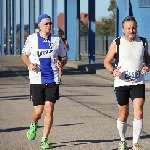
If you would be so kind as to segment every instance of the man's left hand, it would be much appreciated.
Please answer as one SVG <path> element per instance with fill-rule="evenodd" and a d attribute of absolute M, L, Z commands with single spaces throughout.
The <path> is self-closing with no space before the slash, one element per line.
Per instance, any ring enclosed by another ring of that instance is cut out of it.
<path fill-rule="evenodd" d="M 55 65 L 54 63 L 55 67 L 59 68 L 63 67 L 62 66 L 61 60 L 60 62 L 57 58 L 57 60 L 55 60 Z"/>
<path fill-rule="evenodd" d="M 142 66 L 141 74 L 148 74 L 149 70 L 149 68 L 145 65 L 147 64 L 143 63 L 143 68 Z"/>

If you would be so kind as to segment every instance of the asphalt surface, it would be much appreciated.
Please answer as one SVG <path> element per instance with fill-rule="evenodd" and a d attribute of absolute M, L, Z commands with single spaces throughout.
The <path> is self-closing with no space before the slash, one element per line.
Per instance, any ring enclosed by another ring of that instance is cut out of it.
<path fill-rule="evenodd" d="M 113 150 L 117 150 L 118 144 L 120 140 L 116 126 L 117 114 L 117 106 L 115 102 L 115 96 L 113 90 L 113 78 L 107 74 L 105 69 L 102 69 L 98 64 L 95 68 L 99 71 L 91 72 L 94 70 L 89 71 L 89 65 L 85 64 L 86 60 L 76 62 L 74 61 L 68 61 L 68 63 L 64 69 L 64 74 L 62 80 L 63 85 L 60 85 L 60 94 L 61 98 L 57 102 L 55 106 L 54 117 L 54 122 L 49 137 L 49 141 L 51 142 L 53 150 Z M 2 56 L 0 59 L 0 150 L 41 150 L 40 146 L 40 142 L 42 134 L 44 113 L 40 120 L 36 139 L 33 141 L 28 141 L 26 137 L 26 132 L 28 131 L 30 123 L 31 123 L 32 103 L 29 99 L 29 83 L 27 67 L 23 64 L 19 56 Z M 150 121 L 149 117 L 150 111 L 149 107 L 150 105 L 150 90 L 146 89 L 146 101 L 144 107 L 144 127 L 141 136 L 140 143 L 142 146 L 142 150 L 150 150 Z M 130 100 L 130 115 L 128 121 L 128 128 L 126 136 L 129 149 L 131 149 L 132 143 L 132 130 L 133 114 L 132 103 Z M 98 61 L 99 65 L 103 63 Z M 99 59 L 103 61 L 103 58 Z M 94 68 L 93 64 L 92 69 Z"/>

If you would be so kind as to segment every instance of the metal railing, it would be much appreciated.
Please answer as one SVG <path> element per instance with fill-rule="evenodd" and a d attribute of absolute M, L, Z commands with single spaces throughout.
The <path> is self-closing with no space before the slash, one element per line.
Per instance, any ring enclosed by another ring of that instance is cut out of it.
<path fill-rule="evenodd" d="M 95 39 L 95 54 L 98 55 L 106 55 L 107 52 L 110 44 L 113 40 L 115 37 L 116 36 L 108 35 L 103 35 L 99 36 L 96 36 Z M 80 37 L 80 55 L 88 54 L 88 38 L 87 36 L 84 36 Z"/>

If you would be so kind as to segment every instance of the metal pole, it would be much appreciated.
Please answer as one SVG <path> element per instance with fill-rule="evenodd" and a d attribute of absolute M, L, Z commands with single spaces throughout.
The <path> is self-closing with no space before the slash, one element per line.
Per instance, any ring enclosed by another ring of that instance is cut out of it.
<path fill-rule="evenodd" d="M 12 32 L 11 23 L 12 25 L 11 20 L 11 10 L 12 12 L 11 6 L 11 2 L 13 1 L 9 0 L 9 10 L 10 8 L 9 15 L 9 20 L 10 24 L 9 29 L 10 27 L 9 33 L 10 31 L 9 36 L 9 44 L 10 50 L 9 48 L 10 52 L 8 53 L 12 54 Z"/>
<path fill-rule="evenodd" d="M 32 7 L 33 9 L 33 0 L 29 0 L 29 34 L 32 34 L 34 32 L 34 28 L 33 25 L 34 27 L 33 22 L 33 17 L 34 19 L 33 15 L 34 15 L 33 11 Z"/>
<path fill-rule="evenodd" d="M 43 14 L 43 0 L 39 0 L 39 15 Z"/>
<path fill-rule="evenodd" d="M 115 23 L 115 37 L 118 37 L 119 35 L 119 28 L 118 30 L 119 24 L 119 15 L 118 2 L 117 4 L 118 0 L 117 0 L 116 3 L 116 10 Z"/>
<path fill-rule="evenodd" d="M 10 40 L 10 35 L 11 29 L 10 31 L 11 25 L 11 17 L 10 19 L 11 15 L 10 17 L 11 11 L 10 4 L 10 0 L 6 0 L 6 55 L 10 54 L 10 45 L 11 47 L 10 42 L 11 38 Z"/>
<path fill-rule="evenodd" d="M 127 16 L 129 16 L 129 0 L 127 0 Z"/>
<path fill-rule="evenodd" d="M 33 11 L 33 32 L 35 32 L 35 0 L 33 0 L 33 9 L 32 7 Z"/>
<path fill-rule="evenodd" d="M 16 45 L 16 0 L 12 0 L 12 19 L 13 33 L 13 38 L 12 39 L 13 43 L 12 47 L 13 45 L 13 54 L 16 55 L 16 48 L 17 50 Z"/>
<path fill-rule="evenodd" d="M 105 51 L 107 54 L 108 50 L 108 35 L 105 35 L 106 39 L 106 51 Z"/>
<path fill-rule="evenodd" d="M 2 55 L 1 46 L 2 37 L 1 36 L 2 29 L 1 25 L 2 19 L 2 12 L 0 8 L 0 57 Z M 1 0 L 0 3 L 0 7 L 2 3 L 2 2 Z"/>
<path fill-rule="evenodd" d="M 64 36 L 67 40 L 67 0 L 64 0 Z"/>
<path fill-rule="evenodd" d="M 20 0 L 20 53 L 21 55 L 24 44 L 24 0 Z"/>
<path fill-rule="evenodd" d="M 95 29 L 96 31 L 95 26 L 95 0 L 88 0 L 88 8 L 89 20 L 88 25 L 89 29 L 88 30 L 88 55 L 89 53 L 88 59 L 88 63 L 90 64 L 94 64 L 95 62 Z"/>
<path fill-rule="evenodd" d="M 1 55 L 4 55 L 4 0 L 2 0 L 0 1 L 1 3 L 1 9 L 0 10 L 1 20 L 0 25 L 1 23 L 1 30 L 0 35 L 1 33 L 0 45 Z"/>
<path fill-rule="evenodd" d="M 53 34 L 55 34 L 56 36 L 57 32 L 57 0 L 52 0 L 52 19 L 53 25 L 52 23 L 53 27 L 52 25 L 53 30 Z"/>
<path fill-rule="evenodd" d="M 77 0 L 77 18 L 76 16 L 77 20 L 76 18 L 77 28 L 77 34 L 76 39 L 77 37 L 76 41 L 77 40 L 76 55 L 76 59 L 77 61 L 81 60 L 80 51 L 80 0 Z"/>

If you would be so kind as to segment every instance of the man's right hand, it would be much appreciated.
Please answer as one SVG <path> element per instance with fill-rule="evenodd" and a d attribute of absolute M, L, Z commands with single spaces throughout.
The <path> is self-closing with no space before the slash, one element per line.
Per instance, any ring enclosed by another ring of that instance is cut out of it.
<path fill-rule="evenodd" d="M 113 74 L 114 77 L 118 77 L 121 76 L 121 72 L 120 71 L 121 67 L 117 67 L 119 68 L 114 69 Z"/>
<path fill-rule="evenodd" d="M 37 68 L 37 64 L 30 63 L 28 67 L 29 70 L 31 71 L 36 69 Z"/>

